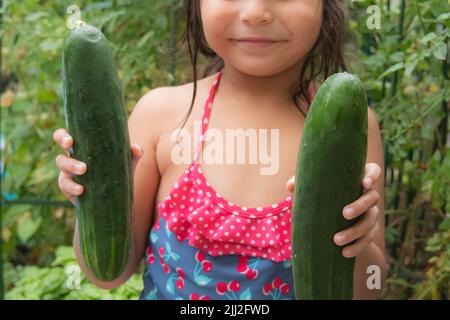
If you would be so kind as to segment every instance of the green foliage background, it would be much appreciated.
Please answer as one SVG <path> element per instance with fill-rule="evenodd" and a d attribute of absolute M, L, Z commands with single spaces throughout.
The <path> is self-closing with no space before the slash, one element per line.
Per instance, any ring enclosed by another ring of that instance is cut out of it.
<path fill-rule="evenodd" d="M 180 1 L 154 0 L 66 1 L 66 0 L 3 1 L 2 55 L 1 146 L 2 150 L 2 226 L 4 277 L 7 299 L 136 299 L 142 287 L 142 272 L 135 275 L 122 287 L 109 291 L 96 288 L 83 277 L 79 289 L 68 289 L 71 266 L 77 265 L 71 247 L 75 217 L 74 209 L 57 188 L 58 173 L 54 158 L 62 151 L 53 143 L 52 136 L 55 129 L 65 126 L 62 106 L 61 67 L 61 48 L 66 31 L 66 8 L 74 3 L 82 9 L 82 19 L 102 29 L 114 48 L 126 97 L 126 104 L 129 113 L 139 98 L 151 89 L 160 86 L 175 85 L 192 81 L 191 68 L 186 47 L 179 47 L 178 40 L 184 30 L 185 20 Z M 390 268 L 384 299 L 450 299 L 450 146 L 448 117 L 450 90 L 448 78 L 448 44 L 450 33 L 449 0 L 349 1 L 350 16 L 347 52 L 351 72 L 359 75 L 365 84 L 371 104 L 380 124 L 385 150 L 385 202 L 387 255 Z M 372 5 L 377 5 L 381 13 L 380 29 L 369 28 L 367 23 L 373 12 L 366 11 Z"/>

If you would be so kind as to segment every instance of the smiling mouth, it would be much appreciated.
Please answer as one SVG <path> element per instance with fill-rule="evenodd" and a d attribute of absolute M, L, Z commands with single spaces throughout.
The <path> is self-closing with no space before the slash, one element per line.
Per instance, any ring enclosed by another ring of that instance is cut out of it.
<path fill-rule="evenodd" d="M 282 41 L 274 41 L 248 40 L 232 40 L 234 41 L 238 44 L 247 47 L 269 47 Z"/>

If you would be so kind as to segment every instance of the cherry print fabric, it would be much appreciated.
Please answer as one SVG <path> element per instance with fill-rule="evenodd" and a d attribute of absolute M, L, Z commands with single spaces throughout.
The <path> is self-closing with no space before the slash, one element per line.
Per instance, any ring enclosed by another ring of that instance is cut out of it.
<path fill-rule="evenodd" d="M 158 218 L 151 231 L 145 257 L 147 264 L 144 276 L 144 289 L 141 294 L 141 299 L 231 299 L 235 300 L 258 299 L 294 299 L 291 260 L 291 219 L 292 197 L 288 196 L 280 201 L 269 206 L 250 208 L 238 206 L 224 199 L 209 183 L 203 173 L 197 160 L 201 152 L 213 104 L 215 94 L 223 71 L 219 71 L 213 83 L 203 108 L 201 133 L 197 140 L 194 160 L 176 182 L 165 199 L 158 206 Z"/>

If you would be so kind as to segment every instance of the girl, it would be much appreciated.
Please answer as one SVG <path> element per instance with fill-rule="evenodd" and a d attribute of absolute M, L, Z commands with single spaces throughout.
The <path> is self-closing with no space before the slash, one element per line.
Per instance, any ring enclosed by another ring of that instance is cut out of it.
<path fill-rule="evenodd" d="M 119 278 L 110 282 L 99 281 L 86 268 L 80 254 L 76 229 L 74 240 L 75 253 L 82 269 L 90 280 L 101 288 L 110 289 L 121 285 L 136 271 L 142 259 L 146 261 L 142 299 L 294 299 L 290 239 L 292 196 L 298 146 L 301 140 L 305 117 L 315 91 L 314 83 L 345 67 L 342 51 L 346 10 L 342 1 L 302 0 L 186 0 L 188 26 L 186 31 L 194 73 L 194 82 L 179 86 L 153 89 L 139 100 L 129 118 L 129 128 L 132 145 L 134 182 L 134 246 L 125 271 Z M 343 209 L 346 220 L 361 216 L 359 223 L 334 235 L 335 244 L 343 247 L 342 254 L 346 257 L 356 257 L 354 291 L 354 299 L 378 298 L 385 276 L 383 207 L 383 155 L 380 133 L 374 113 L 369 109 L 368 151 L 363 195 Z M 222 134 L 228 129 L 275 128 L 279 133 L 279 160 L 282 165 L 271 175 L 261 175 L 256 165 L 247 163 L 238 165 L 216 163 L 200 164 L 213 142 L 206 133 L 208 128 Z M 58 155 L 55 162 L 60 170 L 59 185 L 62 192 L 75 204 L 75 198 L 85 191 L 73 181 L 72 174 L 83 175 L 88 169 L 85 164 L 69 157 L 69 150 L 74 142 L 66 130 L 58 128 L 53 139 L 66 151 L 66 155 Z M 204 79 L 196 80 L 197 51 L 211 58 L 212 64 L 207 68 Z M 184 122 L 188 146 L 180 149 L 172 134 L 181 121 L 180 115 L 185 115 Z M 367 270 L 370 265 L 378 266 L 377 281 L 370 287 Z M 173 154 L 188 154 L 192 147 L 195 152 L 186 163 L 175 163 Z M 201 127 L 200 133 L 194 130 L 198 122 Z"/>

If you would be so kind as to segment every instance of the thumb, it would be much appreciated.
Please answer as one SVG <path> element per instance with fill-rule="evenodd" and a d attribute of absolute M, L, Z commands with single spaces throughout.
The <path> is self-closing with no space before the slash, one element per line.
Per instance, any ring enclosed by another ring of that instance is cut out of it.
<path fill-rule="evenodd" d="M 132 167 L 133 173 L 135 169 L 144 152 L 143 148 L 138 144 L 134 144 L 131 146 L 132 158 Z"/>
<path fill-rule="evenodd" d="M 293 193 L 294 192 L 294 188 L 295 176 L 293 176 L 293 177 L 289 179 L 286 185 L 287 188 L 290 193 Z"/>

